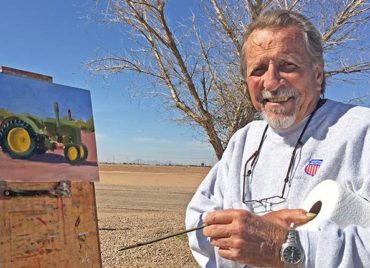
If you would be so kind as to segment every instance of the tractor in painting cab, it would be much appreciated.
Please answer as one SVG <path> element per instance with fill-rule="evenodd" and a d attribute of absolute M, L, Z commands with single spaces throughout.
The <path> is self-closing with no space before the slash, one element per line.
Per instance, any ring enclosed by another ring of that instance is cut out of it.
<path fill-rule="evenodd" d="M 44 154 L 47 150 L 55 151 L 53 150 L 63 149 L 65 159 L 71 164 L 76 164 L 87 159 L 88 153 L 87 147 L 82 143 L 81 136 L 81 129 L 77 126 L 71 116 L 69 109 L 67 118 L 61 119 L 59 115 L 59 105 L 55 101 L 54 107 L 55 118 L 48 118 L 43 120 L 35 116 L 27 115 L 15 115 L 5 118 L 0 125 L 0 145 L 3 151 L 15 159 L 27 159 L 36 154 Z"/>

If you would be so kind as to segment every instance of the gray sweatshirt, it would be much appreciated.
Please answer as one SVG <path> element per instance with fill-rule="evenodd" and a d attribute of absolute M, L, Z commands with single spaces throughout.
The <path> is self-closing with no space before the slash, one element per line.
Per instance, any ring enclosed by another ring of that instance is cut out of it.
<path fill-rule="evenodd" d="M 274 205 L 268 208 L 254 205 L 245 205 L 242 201 L 242 194 L 248 199 L 258 199 L 281 194 L 291 155 L 298 138 L 305 124 L 307 118 L 296 127 L 279 132 L 270 128 L 266 131 L 266 136 L 251 177 L 245 184 L 243 191 L 243 171 L 245 162 L 257 149 L 266 125 L 265 121 L 254 121 L 238 131 L 232 138 L 222 158 L 212 169 L 200 185 L 189 205 L 186 214 L 186 227 L 191 228 L 202 225 L 202 220 L 209 211 L 231 208 L 238 209 L 242 208 L 260 214 L 284 208 L 300 208 L 308 193 L 320 182 L 328 179 L 337 181 L 340 185 L 354 192 L 361 197 L 370 200 L 370 109 L 362 107 L 343 104 L 335 101 L 327 100 L 325 104 L 319 108 L 309 124 L 302 138 L 302 146 L 297 150 L 290 180 L 285 193 L 286 201 L 279 205 Z M 306 255 L 304 267 L 370 267 L 370 229 L 354 225 L 341 229 L 333 222 L 328 220 L 321 224 L 318 231 L 299 230 L 301 242 Z M 194 257 L 202 267 L 245 267 L 240 264 L 218 256 L 217 252 L 200 231 L 189 233 L 189 242 Z"/>

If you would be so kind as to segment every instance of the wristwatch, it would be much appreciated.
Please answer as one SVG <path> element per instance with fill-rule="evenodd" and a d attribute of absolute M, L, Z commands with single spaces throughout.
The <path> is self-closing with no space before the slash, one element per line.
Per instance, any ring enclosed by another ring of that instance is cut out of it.
<path fill-rule="evenodd" d="M 289 268 L 296 268 L 301 267 L 302 264 L 305 256 L 304 251 L 300 242 L 299 238 L 299 234 L 297 230 L 293 229 L 293 227 L 289 228 L 286 241 L 282 245 L 280 253 L 281 261 L 284 262 L 284 267 Z"/>

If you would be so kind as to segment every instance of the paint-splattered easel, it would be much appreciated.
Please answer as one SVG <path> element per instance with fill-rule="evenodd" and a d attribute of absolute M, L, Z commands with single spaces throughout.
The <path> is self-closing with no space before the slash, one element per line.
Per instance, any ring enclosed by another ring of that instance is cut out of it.
<path fill-rule="evenodd" d="M 16 119 L 12 119 L 13 127 L 6 126 L 1 133 L 3 141 L 0 145 L 7 148 L 0 153 L 0 268 L 35 267 L 101 267 L 101 260 L 95 196 L 94 181 L 98 180 L 97 170 L 96 148 L 89 148 L 89 159 L 87 155 L 87 147 L 69 151 L 66 152 L 67 142 L 62 140 L 61 133 L 59 138 L 53 139 L 46 136 L 51 144 L 41 141 L 40 135 L 34 140 L 30 140 L 21 123 L 16 124 Z M 0 67 L 0 98 L 4 99 L 5 91 L 14 92 L 10 87 L 17 85 L 21 86 L 34 85 L 45 88 L 50 86 L 54 90 L 59 90 L 63 86 L 52 84 L 52 77 L 4 67 Z M 38 155 L 22 157 L 30 145 L 39 149 Z M 68 163 L 63 156 L 63 150 L 72 158 L 77 157 L 80 162 Z M 40 156 L 41 144 L 45 144 L 46 153 Z M 72 176 L 73 172 L 86 175 L 82 179 L 78 176 Z M 54 175 L 49 172 L 55 168 L 57 171 Z M 14 94 L 14 96 L 22 96 L 22 93 Z M 0 121 L 6 121 L 3 116 Z M 95 146 L 95 136 L 92 144 Z"/>

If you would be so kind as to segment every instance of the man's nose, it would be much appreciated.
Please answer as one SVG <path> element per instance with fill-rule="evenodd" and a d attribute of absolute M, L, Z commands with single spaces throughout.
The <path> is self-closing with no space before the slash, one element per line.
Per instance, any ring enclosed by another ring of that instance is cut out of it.
<path fill-rule="evenodd" d="M 278 68 L 272 63 L 269 63 L 268 68 L 264 75 L 263 80 L 263 88 L 269 91 L 274 91 L 278 89 L 282 82 L 282 77 L 281 79 L 280 74 Z"/>

